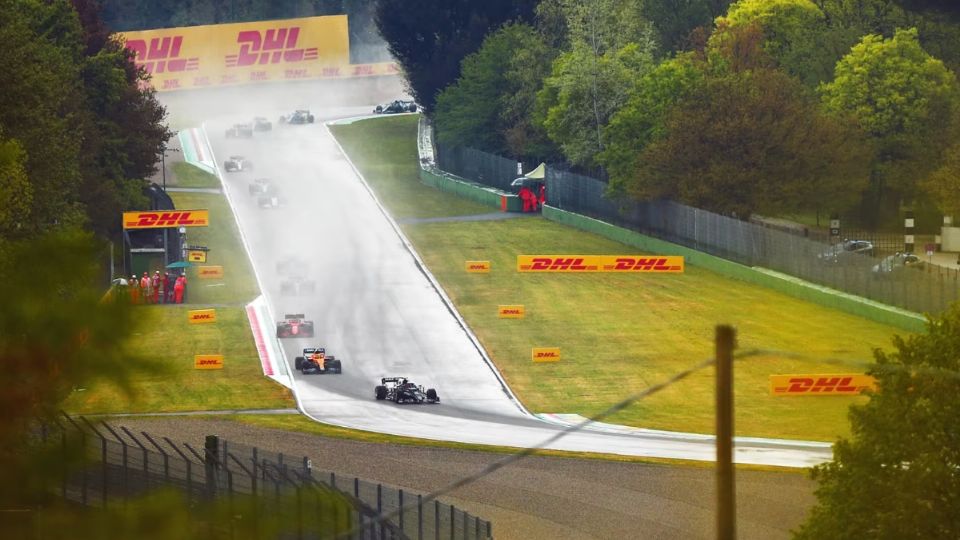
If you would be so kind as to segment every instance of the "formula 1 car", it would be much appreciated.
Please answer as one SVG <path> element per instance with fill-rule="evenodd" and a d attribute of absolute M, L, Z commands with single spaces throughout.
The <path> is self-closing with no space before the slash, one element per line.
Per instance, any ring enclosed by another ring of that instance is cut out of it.
<path fill-rule="evenodd" d="M 267 193 L 271 188 L 271 184 L 269 179 L 265 178 L 260 178 L 253 180 L 249 185 L 249 191 L 250 195 L 259 195 Z"/>
<path fill-rule="evenodd" d="M 244 172 L 253 170 L 253 166 L 251 162 L 242 156 L 236 155 L 230 157 L 224 164 L 224 170 L 227 172 Z"/>
<path fill-rule="evenodd" d="M 405 377 L 386 377 L 381 379 L 381 385 L 376 386 L 375 391 L 375 398 L 378 400 L 388 400 L 400 404 L 408 403 L 421 404 L 425 403 L 430 404 L 435 404 L 440 403 L 440 399 L 435 389 L 432 388 L 425 390 L 423 386 L 419 386 L 411 382 Z"/>
<path fill-rule="evenodd" d="M 234 126 L 226 130 L 226 138 L 252 138 L 253 136 L 254 127 L 250 124 L 235 124 Z"/>
<path fill-rule="evenodd" d="M 314 321 L 309 321 L 304 319 L 304 314 L 286 314 L 284 317 L 285 320 L 277 323 L 277 338 L 304 337 L 314 337 Z"/>
<path fill-rule="evenodd" d="M 376 114 L 394 114 L 410 112 L 415 112 L 419 109 L 416 103 L 412 101 L 394 100 L 393 102 L 382 105 L 377 105 L 373 112 Z"/>
<path fill-rule="evenodd" d="M 263 117 L 255 117 L 253 120 L 253 129 L 256 131 L 268 131 L 272 130 L 272 124 L 267 118 Z"/>
<path fill-rule="evenodd" d="M 312 124 L 315 120 L 314 116 L 307 110 L 297 110 L 292 113 L 280 117 L 279 122 L 281 124 Z"/>
<path fill-rule="evenodd" d="M 318 347 L 314 348 L 303 348 L 303 356 L 295 357 L 295 368 L 303 374 L 342 374 L 342 366 L 341 361 L 337 359 L 332 355 L 326 355 L 324 348 Z"/>
<path fill-rule="evenodd" d="M 283 279 L 281 282 L 281 295 L 286 296 L 290 296 L 311 295 L 315 293 L 316 289 L 316 284 L 313 280 L 300 276 L 293 276 Z"/>
<path fill-rule="evenodd" d="M 279 208 L 286 205 L 286 201 L 285 197 L 281 196 L 278 189 L 274 186 L 269 186 L 267 190 L 258 197 L 258 207 L 266 209 L 272 209 Z"/>

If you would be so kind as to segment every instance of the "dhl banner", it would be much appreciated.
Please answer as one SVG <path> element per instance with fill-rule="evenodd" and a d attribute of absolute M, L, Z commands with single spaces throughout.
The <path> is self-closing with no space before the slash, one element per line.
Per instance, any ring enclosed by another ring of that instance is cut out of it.
<path fill-rule="evenodd" d="M 216 322 L 216 309 L 205 309 L 203 310 L 192 310 L 188 311 L 188 319 L 189 323 L 194 324 L 211 323 Z"/>
<path fill-rule="evenodd" d="M 873 377 L 862 374 L 803 374 L 801 375 L 770 375 L 769 379 L 770 393 L 774 396 L 812 396 L 835 395 L 856 395 L 865 390 L 876 390 L 876 381 Z"/>
<path fill-rule="evenodd" d="M 136 211 L 123 213 L 123 229 L 132 229 L 163 228 L 172 227 L 192 227 L 209 226 L 209 214 L 207 210 L 172 210 L 170 211 Z"/>
<path fill-rule="evenodd" d="M 525 309 L 523 305 L 500 305 L 498 308 L 498 314 L 499 318 L 512 318 L 517 319 L 524 318 L 525 313 Z"/>
<path fill-rule="evenodd" d="M 187 260 L 190 262 L 206 262 L 206 252 L 198 250 L 188 250 L 188 256 Z"/>
<path fill-rule="evenodd" d="M 490 261 L 465 261 L 465 267 L 466 271 L 470 273 L 489 273 L 491 268 Z"/>
<path fill-rule="evenodd" d="M 223 266 L 197 266 L 198 277 L 204 279 L 223 278 L 224 274 Z"/>
<path fill-rule="evenodd" d="M 217 354 L 215 355 L 195 355 L 195 369 L 223 369 L 224 365 L 224 360 L 222 355 Z"/>
<path fill-rule="evenodd" d="M 347 15 L 337 15 L 268 21 L 172 28 L 122 33 L 126 46 L 134 52 L 136 63 L 152 75 L 152 84 L 159 92 L 261 82 L 385 75 L 396 75 L 399 68 L 393 63 L 350 65 Z"/>
<path fill-rule="evenodd" d="M 561 357 L 560 347 L 550 347 L 548 348 L 532 348 L 531 357 L 532 355 L 532 361 L 536 363 L 551 362 L 555 362 L 560 361 Z"/>
<path fill-rule="evenodd" d="M 680 256 L 658 256 L 640 255 L 628 256 L 566 255 L 518 255 L 517 260 L 517 272 L 563 272 L 567 273 L 600 272 L 642 272 L 665 273 L 682 273 L 684 269 L 684 258 Z"/>

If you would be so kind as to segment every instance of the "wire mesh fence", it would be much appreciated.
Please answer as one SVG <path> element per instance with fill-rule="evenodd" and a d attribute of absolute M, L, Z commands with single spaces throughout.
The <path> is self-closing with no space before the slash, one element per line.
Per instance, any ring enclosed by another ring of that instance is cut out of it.
<path fill-rule="evenodd" d="M 595 218 L 700 251 L 749 266 L 767 269 L 847 293 L 918 313 L 939 313 L 960 298 L 960 271 L 932 264 L 898 265 L 888 263 L 891 255 L 904 249 L 903 236 L 847 230 L 846 235 L 857 234 L 874 244 L 874 248 L 865 252 L 847 252 L 828 238 L 801 228 L 790 231 L 717 214 L 665 200 L 637 201 L 609 196 L 606 182 L 548 166 L 546 174 L 546 201 L 549 206 Z M 513 178 L 515 162 L 474 149 L 454 148 L 437 145 L 437 163 L 443 170 L 498 189 Z"/>
<path fill-rule="evenodd" d="M 254 527 L 254 537 L 275 537 L 277 531 L 262 524 L 267 521 L 284 524 L 279 533 L 281 538 L 316 538 L 322 537 L 368 539 L 492 539 L 492 526 L 489 522 L 438 501 L 422 504 L 422 495 L 354 477 L 337 476 L 334 472 L 314 470 L 310 458 L 271 452 L 210 436 L 200 448 L 143 432 L 136 433 L 101 422 L 94 424 L 81 417 L 78 421 L 66 416 L 54 429 L 43 429 L 44 437 L 66 448 L 77 443 L 85 454 L 85 466 L 64 476 L 59 491 L 64 499 L 87 506 L 103 508 L 123 504 L 161 488 L 172 488 L 180 492 L 191 507 L 217 500 L 236 501 L 242 496 L 247 521 L 242 523 L 229 522 L 229 527 Z M 233 537 L 233 529 L 220 531 L 223 537 Z M 256 536 L 257 526 L 263 526 L 265 536 Z"/>

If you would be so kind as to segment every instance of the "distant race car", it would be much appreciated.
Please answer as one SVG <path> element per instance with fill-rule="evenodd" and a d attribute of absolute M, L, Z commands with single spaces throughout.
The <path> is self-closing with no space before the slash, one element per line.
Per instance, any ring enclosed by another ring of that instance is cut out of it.
<path fill-rule="evenodd" d="M 910 253 L 899 253 L 885 257 L 877 264 L 872 267 L 873 277 L 890 277 L 899 276 L 904 269 L 911 269 L 922 270 L 925 265 L 924 261 L 914 254 Z"/>
<path fill-rule="evenodd" d="M 232 127 L 226 130 L 226 138 L 252 138 L 253 136 L 254 126 L 250 124 L 244 124 L 236 124 Z"/>
<path fill-rule="evenodd" d="M 304 314 L 286 314 L 283 321 L 277 323 L 277 338 L 305 337 L 314 337 L 314 321 L 309 321 L 304 319 Z"/>
<path fill-rule="evenodd" d="M 272 130 L 272 124 L 267 118 L 263 117 L 255 117 L 253 120 L 253 127 L 254 131 L 268 131 Z"/>
<path fill-rule="evenodd" d="M 250 195 L 258 195 L 267 193 L 271 188 L 272 185 L 269 179 L 265 178 L 259 178 L 253 180 L 248 187 Z"/>
<path fill-rule="evenodd" d="M 326 355 L 324 348 L 317 347 L 315 348 L 303 348 L 303 356 L 295 357 L 295 369 L 302 372 L 303 375 L 312 374 L 342 374 L 342 366 L 341 361 L 337 359 L 332 355 Z"/>
<path fill-rule="evenodd" d="M 386 377 L 381 379 L 381 384 L 375 387 L 375 398 L 378 400 L 385 400 L 392 401 L 398 404 L 412 403 L 415 404 L 436 404 L 441 401 L 435 389 L 432 388 L 425 390 L 423 386 L 419 386 L 411 382 L 405 377 Z"/>
<path fill-rule="evenodd" d="M 824 252 L 817 255 L 819 261 L 825 264 L 842 265 L 868 261 L 867 257 L 873 255 L 874 251 L 874 246 L 872 242 L 863 240 L 844 240 L 843 242 L 832 246 Z M 864 257 L 856 257 L 859 255 Z"/>
<path fill-rule="evenodd" d="M 253 170 L 253 164 L 243 156 L 235 155 L 230 157 L 224 164 L 224 170 L 227 172 L 244 172 Z"/>
<path fill-rule="evenodd" d="M 281 124 L 313 124 L 316 118 L 307 110 L 297 110 L 292 113 L 280 117 L 279 122 Z"/>
<path fill-rule="evenodd" d="M 373 112 L 376 114 L 394 114 L 411 112 L 415 112 L 419 109 L 417 105 L 414 101 L 395 100 L 391 102 L 383 105 L 377 105 Z"/>
<path fill-rule="evenodd" d="M 286 198 L 281 195 L 278 188 L 276 186 L 268 185 L 266 191 L 260 194 L 258 198 L 258 207 L 266 209 L 275 209 L 286 205 Z"/>
<path fill-rule="evenodd" d="M 314 280 L 301 276 L 294 276 L 285 278 L 281 282 L 281 295 L 286 296 L 294 296 L 311 295 L 315 293 L 316 285 Z"/>

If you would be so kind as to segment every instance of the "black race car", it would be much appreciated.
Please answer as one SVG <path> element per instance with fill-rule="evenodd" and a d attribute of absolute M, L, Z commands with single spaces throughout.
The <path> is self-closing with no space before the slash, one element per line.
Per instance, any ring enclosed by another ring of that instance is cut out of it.
<path fill-rule="evenodd" d="M 440 403 L 440 399 L 435 389 L 431 388 L 425 390 L 423 386 L 419 386 L 411 382 L 405 377 L 386 377 L 381 379 L 381 384 L 375 387 L 375 398 L 378 400 L 388 400 L 400 404 L 410 403 L 417 404 L 435 404 Z"/>
<path fill-rule="evenodd" d="M 253 120 L 253 129 L 256 131 L 268 131 L 272 130 L 272 124 L 267 118 L 263 117 L 255 117 Z"/>
<path fill-rule="evenodd" d="M 258 196 L 258 205 L 260 208 L 271 209 L 279 208 L 286 205 L 286 198 L 281 195 L 278 188 L 271 185 L 262 193 Z"/>
<path fill-rule="evenodd" d="M 253 170 L 253 164 L 242 156 L 236 155 L 230 157 L 224 164 L 224 170 L 227 172 L 244 172 Z"/>
<path fill-rule="evenodd" d="M 292 113 L 280 117 L 279 122 L 281 124 L 312 124 L 315 120 L 314 116 L 307 110 L 297 110 Z"/>
<path fill-rule="evenodd" d="M 281 280 L 281 287 L 280 291 L 282 296 L 294 296 L 311 295 L 315 293 L 316 285 L 314 281 L 305 277 L 295 275 Z"/>
<path fill-rule="evenodd" d="M 249 191 L 250 195 L 259 195 L 263 194 L 268 193 L 271 188 L 271 184 L 269 179 L 263 178 L 259 178 L 254 180 L 249 185 Z"/>
<path fill-rule="evenodd" d="M 277 338 L 314 337 L 314 321 L 309 321 L 304 319 L 304 314 L 286 314 L 283 321 L 277 323 Z"/>
<path fill-rule="evenodd" d="M 326 355 L 324 348 L 318 347 L 313 348 L 303 348 L 303 356 L 295 357 L 295 369 L 305 375 L 310 374 L 342 374 L 342 366 L 341 361 L 337 359 L 332 355 Z"/>
<path fill-rule="evenodd" d="M 416 103 L 412 101 L 394 100 L 395 101 L 382 105 L 377 105 L 373 112 L 376 114 L 395 114 L 411 112 L 412 113 L 417 111 L 418 107 Z"/>
<path fill-rule="evenodd" d="M 252 138 L 254 129 L 253 125 L 249 124 L 235 124 L 234 126 L 226 130 L 226 138 Z"/>

